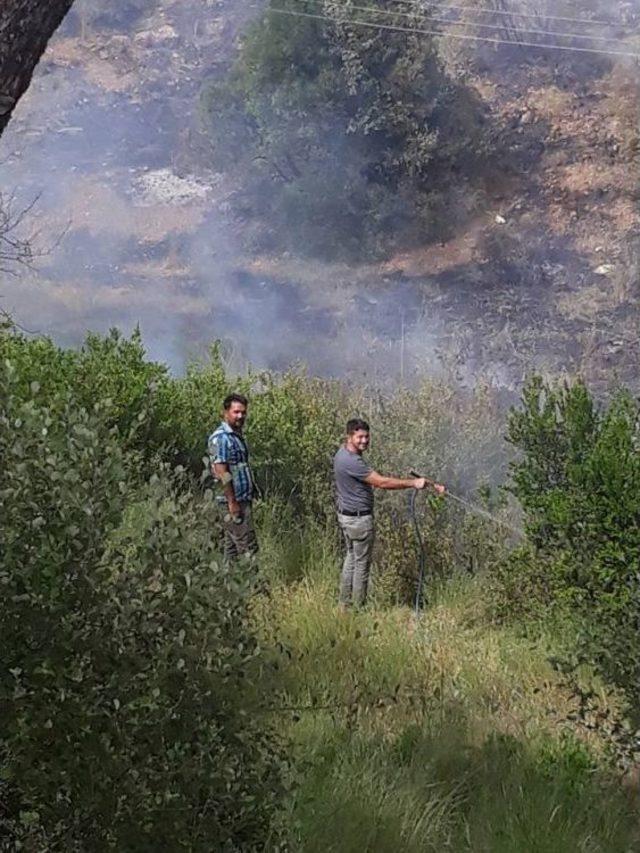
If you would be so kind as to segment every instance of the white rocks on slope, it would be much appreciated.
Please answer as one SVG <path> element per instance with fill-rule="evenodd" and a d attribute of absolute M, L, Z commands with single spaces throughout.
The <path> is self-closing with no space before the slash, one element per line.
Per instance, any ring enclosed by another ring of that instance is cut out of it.
<path fill-rule="evenodd" d="M 149 206 L 157 204 L 183 205 L 204 200 L 208 194 L 209 188 L 192 177 L 181 177 L 167 168 L 146 172 L 134 180 L 134 185 L 138 195 L 136 203 L 141 206 Z"/>

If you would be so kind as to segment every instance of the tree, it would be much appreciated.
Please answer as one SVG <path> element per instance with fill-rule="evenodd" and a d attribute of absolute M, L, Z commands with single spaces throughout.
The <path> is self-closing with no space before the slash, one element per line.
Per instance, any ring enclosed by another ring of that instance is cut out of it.
<path fill-rule="evenodd" d="M 481 105 L 471 91 L 445 75 L 434 41 L 420 33 L 361 27 L 350 23 L 358 8 L 325 0 L 320 6 L 299 4 L 298 0 L 283 0 L 245 35 L 239 58 L 226 81 L 209 83 L 202 96 L 204 123 L 211 140 L 215 166 L 235 175 L 244 193 L 238 199 L 256 220 L 269 223 L 285 248 L 336 257 L 384 252 L 398 235 L 408 240 L 433 236 L 444 217 L 437 216 L 450 174 L 470 167 L 479 152 Z M 407 16 L 388 8 L 387 0 L 377 0 L 378 22 L 406 28 Z M 412 22 L 425 24 L 425 12 Z M 276 9 L 292 12 L 291 17 L 278 14 Z M 319 12 L 327 16 L 327 21 L 313 17 Z M 311 17 L 296 17 L 301 12 Z"/>
<path fill-rule="evenodd" d="M 4 130 L 17 103 L 29 86 L 34 71 L 51 37 L 58 27 L 73 4 L 73 0 L 4 0 L 0 5 L 0 136 Z"/>

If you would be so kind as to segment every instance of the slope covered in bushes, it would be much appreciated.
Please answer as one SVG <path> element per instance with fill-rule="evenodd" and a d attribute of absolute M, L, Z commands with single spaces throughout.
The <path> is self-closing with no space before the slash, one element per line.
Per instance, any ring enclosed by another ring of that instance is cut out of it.
<path fill-rule="evenodd" d="M 332 508 L 330 462 L 348 414 L 364 414 L 374 426 L 373 463 L 382 470 L 421 469 L 444 480 L 452 491 L 480 501 L 497 519 L 513 521 L 518 508 L 495 488 L 506 481 L 505 414 L 490 389 L 462 392 L 432 383 L 387 398 L 303 374 L 228 376 L 216 348 L 210 361 L 177 378 L 146 358 L 139 336 L 90 337 L 81 350 L 71 351 L 3 329 L 0 335 L 0 582 L 3 592 L 0 628 L 4 664 L 0 677 L 0 817 L 3 849 L 152 850 L 160 837 L 169 850 L 392 850 L 399 840 L 414 850 L 632 850 L 637 830 L 615 766 L 633 767 L 633 738 L 624 734 L 625 701 L 637 697 L 637 502 L 637 403 L 623 393 L 599 408 L 582 385 L 556 389 L 534 380 L 510 418 L 509 438 L 518 451 L 510 483 L 524 510 L 529 542 L 517 551 L 503 528 L 442 501 L 420 502 L 420 518 L 428 543 L 427 608 L 418 621 L 411 614 L 417 566 L 408 514 L 397 494 L 380 499 L 372 610 L 342 618 L 333 606 L 339 553 Z M 205 436 L 216 421 L 221 398 L 233 387 L 251 394 L 249 437 L 262 494 L 256 508 L 262 549 L 260 565 L 224 566 L 217 555 L 218 520 L 202 465 Z"/>
<path fill-rule="evenodd" d="M 190 493 L 183 480 L 144 456 L 149 384 L 139 395 L 135 370 L 128 358 L 137 345 L 93 340 L 83 354 L 62 353 L 46 343 L 3 338 L 0 366 L 0 494 L 2 529 L 0 564 L 3 603 L 0 627 L 3 661 L 0 689 L 1 831 L 4 850 L 153 850 L 161 837 L 166 849 L 259 849 L 272 832 L 285 781 L 285 759 L 278 736 L 268 721 L 249 712 L 270 690 L 263 677 L 265 661 L 250 624 L 248 606 L 257 581 L 250 567 L 238 574 L 227 571 L 217 556 L 213 505 Z M 161 372 L 155 366 L 136 364 L 155 379 Z M 91 359 L 101 349 L 113 358 Z"/>

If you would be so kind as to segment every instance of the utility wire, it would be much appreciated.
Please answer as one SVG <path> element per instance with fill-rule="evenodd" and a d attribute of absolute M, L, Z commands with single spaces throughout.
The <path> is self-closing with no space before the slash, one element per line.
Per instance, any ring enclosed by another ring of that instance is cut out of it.
<path fill-rule="evenodd" d="M 534 29 L 523 27 L 516 31 L 522 33 L 555 37 L 578 39 L 596 42 L 602 42 L 620 45 L 622 40 L 599 36 Z M 440 23 L 450 26 L 465 26 L 493 30 L 508 30 L 508 24 L 495 24 L 479 23 L 435 17 L 424 13 L 425 23 Z M 403 12 L 367 6 L 351 5 L 347 9 L 368 13 L 412 19 L 420 15 L 420 12 Z M 314 3 L 319 3 L 323 0 L 310 0 Z M 309 2 L 309 0 L 301 0 L 301 2 Z M 494 35 L 503 35 L 501 32 Z"/>
<path fill-rule="evenodd" d="M 541 43 L 518 40 L 510 40 L 448 32 L 443 30 L 430 30 L 419 28 L 413 28 L 331 16 L 295 11 L 270 6 L 266 11 L 270 14 L 278 14 L 287 16 L 327 21 L 339 24 L 357 26 L 373 29 L 420 35 L 428 35 L 461 40 L 474 41 L 511 46 L 519 46 L 560 51 L 623 57 L 640 60 L 640 53 L 624 51 L 615 51 L 603 49 Z"/>
<path fill-rule="evenodd" d="M 590 26 L 613 26 L 613 22 L 586 19 L 582 18 L 528 13 L 505 10 L 493 9 L 485 7 L 477 7 L 466 5 L 450 5 L 446 3 L 438 2 L 424 2 L 424 0 L 395 0 L 395 2 L 411 5 L 419 6 L 425 8 L 448 9 L 488 15 L 503 16 L 511 18 L 524 18 L 536 20 L 544 19 L 583 24 Z"/>

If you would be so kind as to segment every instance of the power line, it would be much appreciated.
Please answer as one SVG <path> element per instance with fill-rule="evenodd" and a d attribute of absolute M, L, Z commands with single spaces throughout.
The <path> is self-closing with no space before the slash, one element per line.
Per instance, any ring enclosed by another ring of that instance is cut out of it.
<path fill-rule="evenodd" d="M 395 2 L 419 6 L 424 8 L 449 9 L 460 11 L 466 11 L 475 14 L 485 14 L 515 18 L 524 18 L 538 20 L 543 17 L 547 20 L 554 20 L 567 22 L 584 24 L 590 26 L 612 26 L 611 22 L 572 17 L 549 15 L 544 15 L 496 9 L 492 9 L 485 7 L 475 7 L 467 5 L 450 5 L 446 3 L 420 0 L 395 0 Z"/>
<path fill-rule="evenodd" d="M 577 39 L 616 44 L 621 44 L 620 39 L 615 39 L 599 36 L 534 29 L 524 28 L 517 31 L 522 33 L 537 34 L 546 36 Z M 426 23 L 440 23 L 451 26 L 468 26 L 493 30 L 508 29 L 508 24 L 493 24 L 479 23 L 435 17 L 425 14 Z M 365 7 L 357 5 L 350 5 L 347 9 L 381 15 L 410 18 L 420 14 L 419 12 L 402 12 L 374 7 Z M 319 3 L 323 0 L 311 0 L 311 2 Z M 301 2 L 309 2 L 309 0 L 301 0 Z"/>
<path fill-rule="evenodd" d="M 447 32 L 442 30 L 432 30 L 377 23 L 346 18 L 340 18 L 324 15 L 302 12 L 298 12 L 270 6 L 266 11 L 271 14 L 278 14 L 288 16 L 328 21 L 339 24 L 344 24 L 368 28 L 413 34 L 421 34 L 461 40 L 474 41 L 511 46 L 519 46 L 562 51 L 624 57 L 640 60 L 640 53 L 573 46 L 566 46 L 517 40 L 508 40 L 489 37 Z"/>

